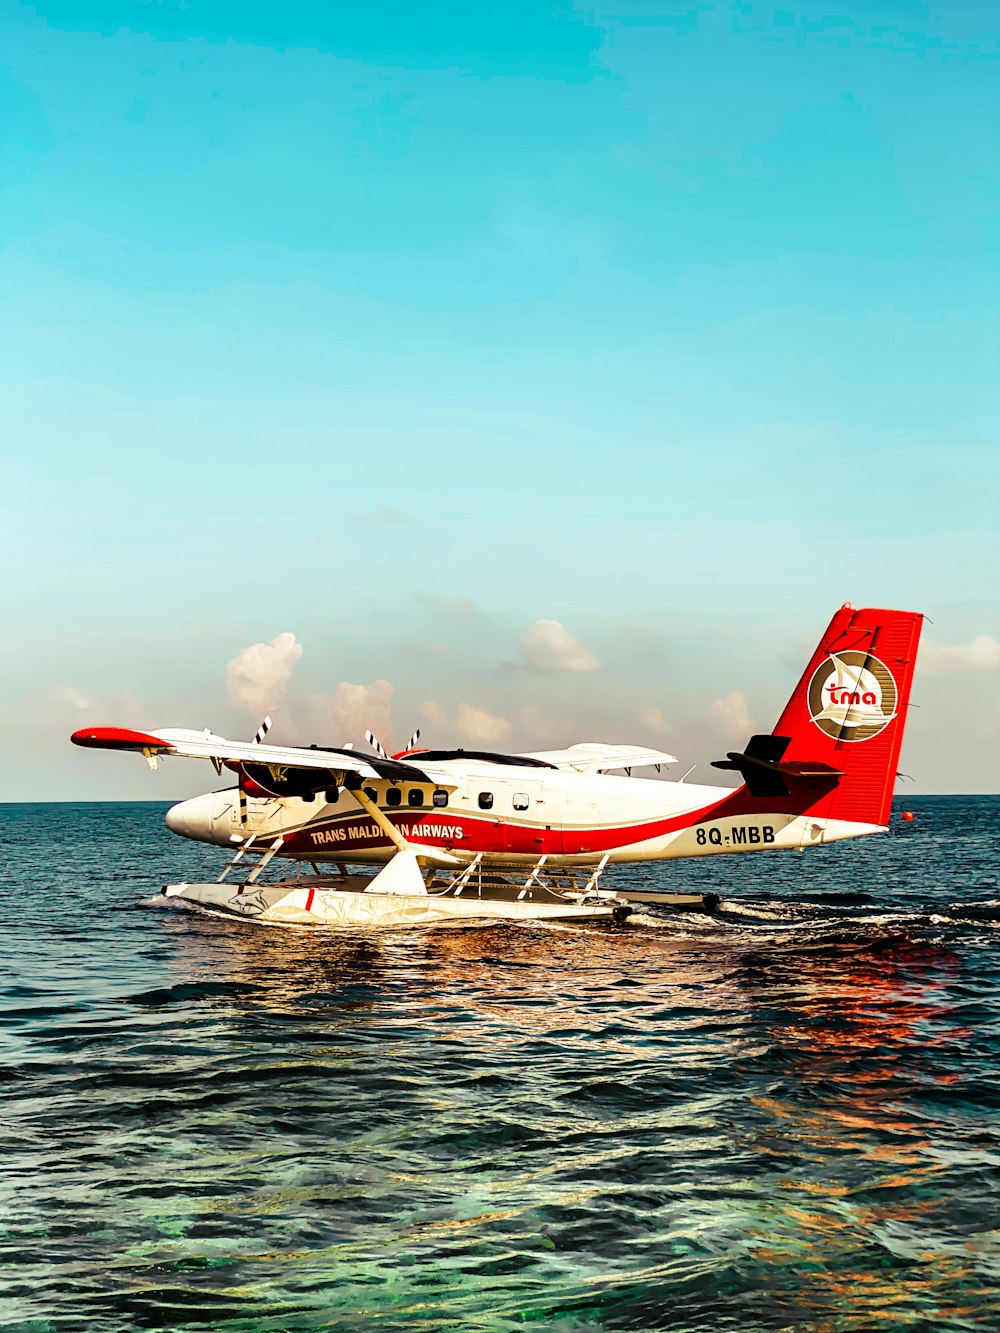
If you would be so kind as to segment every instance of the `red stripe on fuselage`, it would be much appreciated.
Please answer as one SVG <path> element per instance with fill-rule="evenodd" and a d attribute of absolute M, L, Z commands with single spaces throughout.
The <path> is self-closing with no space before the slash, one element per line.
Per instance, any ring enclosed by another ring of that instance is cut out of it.
<path fill-rule="evenodd" d="M 484 819 L 444 810 L 393 818 L 393 823 L 408 840 L 425 845 L 466 852 L 502 852 L 514 855 L 581 855 L 611 851 L 660 838 L 711 819 L 749 814 L 805 814 L 802 803 L 791 798 L 752 798 L 744 787 L 730 792 L 720 792 L 719 799 L 693 811 L 632 824 L 597 827 L 553 827 Z M 283 853 L 292 855 L 335 856 L 348 860 L 352 851 L 367 852 L 391 848 L 392 844 L 370 818 L 361 814 L 318 820 L 285 834 Z"/>

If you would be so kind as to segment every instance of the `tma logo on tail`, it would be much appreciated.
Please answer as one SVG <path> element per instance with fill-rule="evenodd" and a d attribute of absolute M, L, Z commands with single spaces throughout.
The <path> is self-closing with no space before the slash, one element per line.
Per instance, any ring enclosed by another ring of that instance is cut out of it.
<path fill-rule="evenodd" d="M 831 739 L 851 742 L 867 740 L 879 734 L 896 715 L 897 687 L 891 672 L 880 660 L 860 651 L 844 651 L 828 657 L 814 672 L 808 689 L 808 703 L 812 721 Z"/>

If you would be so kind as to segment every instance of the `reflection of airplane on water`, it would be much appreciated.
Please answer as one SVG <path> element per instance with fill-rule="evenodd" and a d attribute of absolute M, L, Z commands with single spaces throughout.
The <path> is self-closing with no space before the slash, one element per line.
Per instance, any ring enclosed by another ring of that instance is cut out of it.
<path fill-rule="evenodd" d="M 599 886 L 607 865 L 808 846 L 884 831 L 887 823 L 922 617 L 914 613 L 845 607 L 838 610 L 771 734 L 751 736 L 743 752 L 731 752 L 714 766 L 740 773 L 742 785 L 734 789 L 633 778 L 631 769 L 671 764 L 673 756 L 638 746 L 586 743 L 560 750 L 517 755 L 426 749 L 363 755 L 350 748 L 276 746 L 264 743 L 266 725 L 252 742 L 234 742 L 204 731 L 169 728 L 145 733 L 104 726 L 77 731 L 71 739 L 80 746 L 140 751 L 154 769 L 160 756 L 198 757 L 237 773 L 238 786 L 179 803 L 166 815 L 169 828 L 192 839 L 237 849 L 220 882 L 169 886 L 166 893 L 259 921 L 289 924 L 418 924 L 470 918 L 623 919 L 637 900 L 706 905 L 700 897 L 608 892 Z M 278 855 L 311 866 L 313 873 L 262 883 L 260 872 Z M 225 877 L 247 854 L 261 858 L 242 885 Z M 373 877 L 348 874 L 347 863 L 380 865 Z"/>

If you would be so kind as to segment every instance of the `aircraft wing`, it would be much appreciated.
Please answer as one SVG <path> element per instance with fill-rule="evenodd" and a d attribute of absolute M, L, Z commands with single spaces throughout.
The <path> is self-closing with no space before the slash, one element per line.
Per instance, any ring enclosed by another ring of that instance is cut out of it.
<path fill-rule="evenodd" d="M 308 747 L 289 747 L 229 740 L 208 731 L 173 728 L 142 732 L 112 727 L 89 727 L 73 733 L 71 742 L 86 747 L 141 752 L 152 765 L 159 756 L 175 756 L 208 759 L 220 770 L 223 763 L 245 765 L 251 777 L 260 769 L 322 770 L 336 777 L 337 785 L 351 785 L 345 780 L 347 774 L 355 774 L 359 778 L 422 781 L 432 781 L 425 772 L 414 764 L 358 754 L 352 750 Z"/>
<path fill-rule="evenodd" d="M 534 752 L 524 757 L 542 760 L 560 769 L 573 770 L 583 773 L 600 773 L 615 769 L 668 765 L 676 762 L 676 756 L 641 746 L 588 742 L 574 745 L 565 749 L 542 752 Z"/>

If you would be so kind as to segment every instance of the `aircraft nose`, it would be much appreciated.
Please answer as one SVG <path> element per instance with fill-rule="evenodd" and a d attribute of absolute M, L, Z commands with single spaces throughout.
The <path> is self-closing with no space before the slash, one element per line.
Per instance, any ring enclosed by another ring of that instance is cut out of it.
<path fill-rule="evenodd" d="M 209 842 L 215 841 L 213 823 L 218 814 L 218 798 L 212 794 L 186 800 L 170 808 L 165 817 L 167 827 L 173 832 L 190 839 Z"/>
<path fill-rule="evenodd" d="M 172 832 L 181 836 L 192 837 L 189 825 L 187 807 L 190 802 L 182 802 L 170 807 L 165 816 L 165 822 L 168 829 Z"/>
<path fill-rule="evenodd" d="M 226 846 L 230 840 L 232 803 L 228 793 L 209 793 L 204 795 L 188 799 L 173 806 L 166 813 L 165 820 L 167 827 L 174 833 L 193 840 Z"/>

